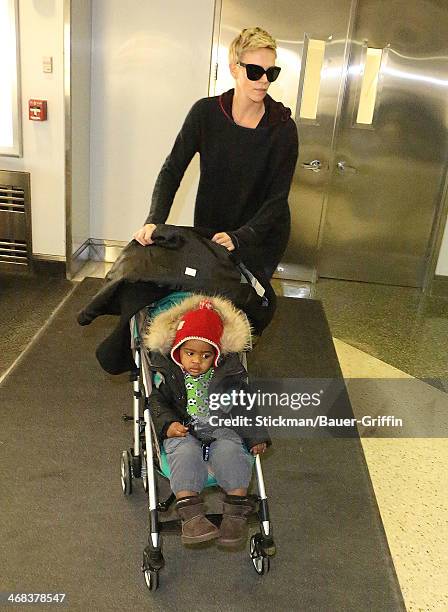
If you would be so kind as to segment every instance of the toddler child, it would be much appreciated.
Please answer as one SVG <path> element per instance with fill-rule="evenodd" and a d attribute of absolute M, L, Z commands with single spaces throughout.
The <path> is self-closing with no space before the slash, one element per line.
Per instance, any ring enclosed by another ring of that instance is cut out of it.
<path fill-rule="evenodd" d="M 263 452 L 271 442 L 267 430 L 248 431 L 243 440 L 235 429 L 210 426 L 208 399 L 211 394 L 231 393 L 246 388 L 247 373 L 237 355 L 250 345 L 250 327 L 245 315 L 224 298 L 194 295 L 158 315 L 151 321 L 144 343 L 149 349 L 154 381 L 150 402 L 154 426 L 166 453 L 170 471 L 170 485 L 177 498 L 177 510 L 182 522 L 182 541 L 186 544 L 193 544 L 218 538 L 218 544 L 225 546 L 237 546 L 247 538 L 247 517 L 254 509 L 246 494 L 251 479 L 253 459 L 247 449 L 254 455 Z M 204 504 L 199 495 L 207 482 L 209 466 L 219 486 L 226 492 L 223 508 L 223 519 L 219 530 L 205 517 Z M 204 438 L 208 439 L 208 461 L 204 461 Z M 192 434 L 192 426 L 198 433 Z"/>

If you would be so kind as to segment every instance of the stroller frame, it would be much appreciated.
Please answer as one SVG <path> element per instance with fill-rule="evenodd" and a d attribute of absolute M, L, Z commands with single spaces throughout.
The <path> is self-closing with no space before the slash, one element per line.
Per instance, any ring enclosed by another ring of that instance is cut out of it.
<path fill-rule="evenodd" d="M 161 470 L 160 449 L 151 416 L 150 396 L 152 387 L 152 377 L 148 355 L 142 341 L 142 335 L 147 318 L 147 312 L 144 308 L 130 319 L 131 336 L 131 346 L 136 368 L 129 374 L 133 385 L 133 415 L 122 415 L 123 421 L 133 421 L 133 447 L 121 453 L 121 484 L 124 495 L 129 496 L 132 492 L 134 480 L 141 479 L 148 496 L 149 526 L 148 543 L 143 552 L 142 570 L 147 588 L 152 591 L 159 587 L 159 572 L 166 565 L 162 552 L 162 541 L 161 532 L 180 532 L 180 520 L 160 521 L 159 514 L 167 511 L 176 498 L 173 492 L 164 502 L 158 500 L 156 471 L 165 478 Z M 270 557 L 274 555 L 276 550 L 272 535 L 272 527 L 269 515 L 269 510 L 262 469 L 260 455 L 255 455 L 255 467 L 258 495 L 251 495 L 252 500 L 258 504 L 258 509 L 249 518 L 250 523 L 258 518 L 259 532 L 251 535 L 249 552 L 252 563 L 257 574 L 263 575 L 270 570 Z M 208 519 L 219 526 L 223 514 L 207 514 Z M 244 352 L 241 357 L 244 366 L 246 366 L 246 356 Z"/>

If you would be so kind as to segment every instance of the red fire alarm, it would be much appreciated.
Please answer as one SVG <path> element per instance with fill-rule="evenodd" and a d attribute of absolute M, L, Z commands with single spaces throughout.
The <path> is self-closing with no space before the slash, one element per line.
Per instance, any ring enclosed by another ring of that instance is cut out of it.
<path fill-rule="evenodd" d="M 29 119 L 35 121 L 47 121 L 47 101 L 43 100 L 31 99 L 29 102 Z"/>

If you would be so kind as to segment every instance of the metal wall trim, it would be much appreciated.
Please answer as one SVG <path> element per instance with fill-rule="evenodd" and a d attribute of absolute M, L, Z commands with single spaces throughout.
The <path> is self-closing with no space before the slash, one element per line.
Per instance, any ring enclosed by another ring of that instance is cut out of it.
<path fill-rule="evenodd" d="M 66 272 L 68 280 L 73 278 L 72 267 L 72 176 L 72 120 L 71 97 L 71 40 L 72 36 L 71 17 L 71 0 L 64 0 L 63 15 L 63 70 L 64 92 L 64 114 L 65 136 L 65 202 L 66 224 Z"/>
<path fill-rule="evenodd" d="M 212 38 L 212 43 L 210 65 L 209 79 L 208 96 L 215 96 L 216 80 L 216 70 L 218 62 L 218 53 L 219 43 L 220 27 L 222 8 L 222 0 L 215 0 L 214 11 L 214 16 Z"/>
<path fill-rule="evenodd" d="M 66 261 L 64 256 L 53 255 L 37 253 L 33 253 L 33 259 L 38 261 L 59 262 L 65 263 L 65 261 Z"/>

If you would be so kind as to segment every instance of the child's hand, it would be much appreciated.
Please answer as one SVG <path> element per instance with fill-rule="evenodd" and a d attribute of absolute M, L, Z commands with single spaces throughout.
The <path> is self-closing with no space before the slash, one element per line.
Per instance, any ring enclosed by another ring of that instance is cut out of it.
<path fill-rule="evenodd" d="M 186 436 L 188 432 L 188 428 L 183 425 L 179 422 L 175 422 L 171 423 L 167 430 L 166 435 L 167 438 L 176 437 L 184 437 Z"/>
<path fill-rule="evenodd" d="M 254 446 L 250 449 L 250 452 L 254 455 L 260 454 L 264 453 L 267 447 L 267 444 L 265 443 L 261 443 Z"/>

